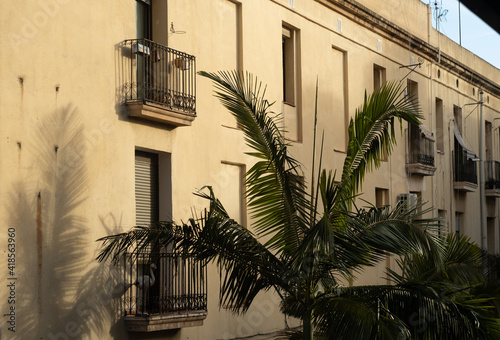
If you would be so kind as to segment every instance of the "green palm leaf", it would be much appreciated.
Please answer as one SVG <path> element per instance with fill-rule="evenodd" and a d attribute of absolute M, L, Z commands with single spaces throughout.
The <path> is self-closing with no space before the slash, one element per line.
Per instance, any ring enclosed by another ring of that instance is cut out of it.
<path fill-rule="evenodd" d="M 250 75 L 235 71 L 214 73 L 200 72 L 201 75 L 213 80 L 217 88 L 216 95 L 224 106 L 233 114 L 244 134 L 247 145 L 252 149 L 248 154 L 260 159 L 247 173 L 247 194 L 249 209 L 255 221 L 254 226 L 260 236 L 271 236 L 266 244 L 271 249 L 281 252 L 294 251 L 299 245 L 307 226 L 305 219 L 309 216 L 310 206 L 305 189 L 299 162 L 288 154 L 288 146 L 275 121 L 279 116 L 273 114 L 270 110 L 271 104 L 264 99 L 265 88 Z"/>
<path fill-rule="evenodd" d="M 321 297 L 316 306 L 318 328 L 328 335 L 329 339 L 439 339 L 459 340 L 478 339 L 496 339 L 499 335 L 500 325 L 498 321 L 487 316 L 488 300 L 464 300 L 458 303 L 440 295 L 425 285 L 404 285 L 402 286 L 375 286 L 341 287 Z"/>
<path fill-rule="evenodd" d="M 276 286 L 285 286 L 283 272 L 286 267 L 279 258 L 263 245 L 259 241 L 249 230 L 240 225 L 229 217 L 221 204 L 214 195 L 212 189 L 208 187 L 209 195 L 201 191 L 196 194 L 210 201 L 210 209 L 204 220 L 203 228 L 192 244 L 190 251 L 196 254 L 199 259 L 205 261 L 215 261 L 223 271 L 220 294 L 220 304 L 235 312 L 245 312 L 259 291 L 271 289 Z"/>
<path fill-rule="evenodd" d="M 388 82 L 378 90 L 371 95 L 367 97 L 366 92 L 363 105 L 356 111 L 354 119 L 351 120 L 348 130 L 349 142 L 342 175 L 342 181 L 350 182 L 355 191 L 359 188 L 367 170 L 370 170 L 373 166 L 378 167 L 384 154 L 390 155 L 392 148 L 396 141 L 396 137 L 394 129 L 394 119 L 405 120 L 413 124 L 418 124 L 421 117 L 416 99 L 403 96 L 400 82 Z"/>

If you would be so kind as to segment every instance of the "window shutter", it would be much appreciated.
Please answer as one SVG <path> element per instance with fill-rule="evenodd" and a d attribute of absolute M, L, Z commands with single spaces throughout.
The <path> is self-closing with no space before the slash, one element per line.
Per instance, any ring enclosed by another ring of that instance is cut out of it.
<path fill-rule="evenodd" d="M 157 155 L 138 151 L 136 151 L 135 162 L 135 189 L 136 211 L 136 225 L 149 225 L 158 221 L 159 217 L 158 190 L 158 159 Z"/>

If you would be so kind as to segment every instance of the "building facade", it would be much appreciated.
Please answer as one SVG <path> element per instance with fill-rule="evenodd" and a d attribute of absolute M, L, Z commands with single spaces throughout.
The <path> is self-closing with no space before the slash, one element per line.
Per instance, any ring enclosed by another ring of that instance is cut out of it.
<path fill-rule="evenodd" d="M 219 274 L 215 265 L 204 269 L 188 263 L 173 265 L 173 259 L 163 258 L 159 267 L 143 262 L 114 266 L 94 261 L 100 246 L 96 239 L 158 220 L 186 220 L 207 205 L 192 192 L 210 184 L 233 217 L 249 229 L 252 224 L 245 207 L 243 176 L 253 163 L 235 121 L 213 95 L 213 86 L 208 80 L 197 75 L 196 71 L 247 70 L 267 85 L 267 96 L 275 111 L 284 113 L 284 127 L 295 157 L 302 162 L 308 179 L 312 156 L 315 91 L 318 81 L 318 127 L 325 135 L 323 166 L 328 169 L 341 169 L 345 155 L 348 123 L 365 96 L 387 81 L 403 81 L 408 95 L 418 97 L 424 118 L 421 126 L 402 125 L 396 149 L 363 183 L 362 198 L 378 206 L 393 205 L 404 199 L 410 204 L 420 200 L 435 208 L 429 215 L 442 218 L 442 233 L 461 232 L 494 254 L 500 250 L 500 71 L 433 29 L 431 8 L 420 1 L 328 0 L 154 0 L 100 1 L 43 0 L 35 2 L 9 2 L 1 5 L 0 94 L 0 188 L 2 287 L 0 291 L 0 339 L 234 339 L 248 337 L 264 339 L 280 330 L 300 324 L 280 314 L 278 297 L 271 292 L 260 295 L 246 315 L 236 316 L 218 304 Z M 353 284 L 386 283 L 384 266 L 395 267 L 390 258 L 378 268 L 369 269 Z M 127 287 L 127 283 L 142 277 L 156 280 L 149 288 Z M 152 305 L 138 298 L 146 295 L 160 298 L 154 317 L 149 317 Z"/>

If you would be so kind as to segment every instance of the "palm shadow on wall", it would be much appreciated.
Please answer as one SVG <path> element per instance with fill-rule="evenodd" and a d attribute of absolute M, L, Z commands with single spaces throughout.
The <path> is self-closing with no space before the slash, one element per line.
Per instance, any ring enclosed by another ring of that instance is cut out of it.
<path fill-rule="evenodd" d="M 92 162 L 92 144 L 87 140 L 81 112 L 69 106 L 53 112 L 33 122 L 26 141 L 19 145 L 19 180 L 10 187 L 9 226 L 14 226 L 18 232 L 17 245 L 18 270 L 17 335 L 21 338 L 91 339 L 119 320 L 114 286 L 119 282 L 119 275 L 102 264 L 97 266 L 94 260 L 95 254 L 88 251 L 96 246 L 90 231 L 92 227 L 85 214 L 90 211 L 87 193 L 90 183 L 87 168 L 88 162 Z M 116 327 L 116 334 L 110 334 L 117 339 L 126 339 L 126 334 L 121 334 L 121 327 Z"/>

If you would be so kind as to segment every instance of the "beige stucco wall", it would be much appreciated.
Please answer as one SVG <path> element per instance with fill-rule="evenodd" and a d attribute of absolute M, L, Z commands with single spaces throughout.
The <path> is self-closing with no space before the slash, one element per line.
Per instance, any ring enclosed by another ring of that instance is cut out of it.
<path fill-rule="evenodd" d="M 0 146 L 0 219 L 1 223 L 0 246 L 1 275 L 0 312 L 9 313 L 7 258 L 8 228 L 15 228 L 16 257 L 15 286 L 16 333 L 9 332 L 4 321 L 0 327 L 0 338 L 13 339 L 42 338 L 114 339 L 141 338 L 125 333 L 119 296 L 121 273 L 105 264 L 98 265 L 94 259 L 98 250 L 97 238 L 130 229 L 135 223 L 134 181 L 134 150 L 138 148 L 171 154 L 172 174 L 172 214 L 175 220 L 185 220 L 206 204 L 191 193 L 205 185 L 213 185 L 216 193 L 232 189 L 222 163 L 236 164 L 249 169 L 253 160 L 243 153 L 246 149 L 241 133 L 229 124 L 227 114 L 213 95 L 213 86 L 207 79 L 197 77 L 197 117 L 190 127 L 171 128 L 157 123 L 129 119 L 120 100 L 119 87 L 124 71 L 118 46 L 125 39 L 135 38 L 135 1 L 98 1 L 46 0 L 35 3 L 5 3 L 0 12 Z M 408 76 L 417 83 L 426 127 L 435 131 L 435 96 L 443 100 L 445 126 L 452 130 L 453 105 L 461 106 L 478 100 L 478 85 L 470 82 L 467 74 L 459 74 L 439 64 L 439 57 L 431 58 L 363 25 L 341 10 L 335 11 L 316 1 L 295 1 L 295 8 L 290 8 L 287 0 L 244 0 L 233 3 L 226 0 L 204 1 L 162 2 L 154 18 L 157 41 L 196 56 L 196 70 L 214 71 L 239 67 L 250 71 L 266 84 L 269 101 L 276 101 L 275 110 L 280 112 L 282 84 L 281 35 L 283 22 L 300 30 L 300 102 L 302 143 L 293 143 L 292 152 L 304 165 L 306 180 L 310 180 L 314 100 L 317 79 L 319 84 L 319 128 L 326 133 L 322 165 L 328 169 L 342 169 L 345 131 L 339 131 L 363 100 L 364 92 L 373 90 L 373 64 L 385 67 L 387 81 L 400 79 L 407 75 L 411 57 L 424 59 L 423 65 Z M 447 211 L 448 231 L 454 231 L 454 210 L 464 211 L 463 231 L 479 243 L 479 191 L 459 195 L 451 188 L 451 138 L 447 135 L 444 154 L 435 155 L 436 174 L 428 177 L 408 176 L 405 170 L 405 142 L 403 136 L 398 137 L 398 147 L 391 158 L 367 178 L 363 186 L 363 199 L 375 201 L 375 187 L 389 189 L 390 203 L 395 205 L 397 194 L 420 191 L 427 204 Z M 284 317 L 279 313 L 279 300 L 271 293 L 260 295 L 246 316 L 235 316 L 217 307 L 219 273 L 212 265 L 209 270 L 209 312 L 203 326 L 150 335 L 144 338 L 191 339 L 227 339 L 272 332 L 285 327 Z M 500 71 L 432 30 L 429 38 L 427 6 L 416 0 L 403 3 L 394 0 L 386 2 L 364 1 L 360 3 L 453 58 L 499 86 Z M 464 137 L 474 152 L 479 153 L 477 110 L 466 119 Z M 495 126 L 500 104 L 498 93 L 485 92 L 484 117 Z M 360 276 L 355 284 L 385 282 L 383 265 Z M 498 217 L 498 201 L 488 199 L 489 215 Z M 494 133 L 494 156 L 500 157 L 498 129 Z M 242 41 L 238 47 L 232 27 L 240 28 Z M 172 22 L 181 34 L 170 34 L 168 30 Z M 466 106 L 463 110 L 464 120 L 473 107 Z M 339 17 L 342 21 L 342 33 L 336 29 Z M 286 320 L 292 326 L 298 325 L 297 320 Z M 241 5 L 241 21 L 235 19 Z M 236 202 L 225 202 L 236 209 Z M 382 50 L 376 51 L 379 38 Z M 416 15 L 398 15 L 411 12 Z"/>

